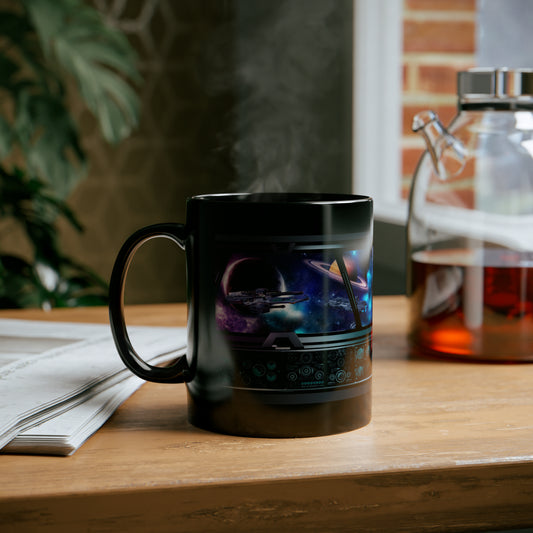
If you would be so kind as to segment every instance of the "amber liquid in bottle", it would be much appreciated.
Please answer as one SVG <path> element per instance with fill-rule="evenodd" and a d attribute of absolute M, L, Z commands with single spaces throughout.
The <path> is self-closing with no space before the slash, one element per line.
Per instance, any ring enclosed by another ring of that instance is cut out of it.
<path fill-rule="evenodd" d="M 533 259 L 532 255 L 500 249 L 470 250 L 453 250 L 417 251 L 411 258 L 411 294 L 410 341 L 414 354 L 492 361 L 533 361 Z"/>

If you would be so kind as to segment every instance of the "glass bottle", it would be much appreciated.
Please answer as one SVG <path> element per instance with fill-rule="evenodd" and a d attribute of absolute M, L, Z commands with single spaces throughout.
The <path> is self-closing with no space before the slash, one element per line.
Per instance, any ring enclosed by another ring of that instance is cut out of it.
<path fill-rule="evenodd" d="M 427 149 L 419 161 L 411 187 L 408 226 L 408 294 L 410 302 L 410 343 L 413 354 L 450 357 L 471 360 L 504 361 L 533 361 L 533 69 L 473 69 L 458 73 L 458 113 L 447 129 L 433 111 L 424 111 L 415 117 L 412 128 L 425 138 Z"/>

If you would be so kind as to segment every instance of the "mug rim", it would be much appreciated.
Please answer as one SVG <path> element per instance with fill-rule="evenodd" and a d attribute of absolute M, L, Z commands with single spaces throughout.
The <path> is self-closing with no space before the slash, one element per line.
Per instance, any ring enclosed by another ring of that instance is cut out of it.
<path fill-rule="evenodd" d="M 315 205 L 344 204 L 363 203 L 373 200 L 370 196 L 347 193 L 298 192 L 237 192 L 233 193 L 223 193 L 205 194 L 192 196 L 189 200 L 221 204 L 232 203 L 259 204 L 271 205 L 278 203 L 286 204 Z"/>

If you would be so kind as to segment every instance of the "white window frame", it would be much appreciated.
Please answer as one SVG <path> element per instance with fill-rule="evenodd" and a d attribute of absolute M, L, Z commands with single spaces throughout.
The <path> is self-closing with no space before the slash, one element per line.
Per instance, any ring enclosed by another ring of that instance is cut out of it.
<path fill-rule="evenodd" d="M 403 35 L 403 0 L 354 0 L 353 81 L 353 135 L 352 192 L 373 197 L 375 219 L 400 225 L 407 224 L 407 202 L 401 199 L 401 187 L 402 75 Z"/>

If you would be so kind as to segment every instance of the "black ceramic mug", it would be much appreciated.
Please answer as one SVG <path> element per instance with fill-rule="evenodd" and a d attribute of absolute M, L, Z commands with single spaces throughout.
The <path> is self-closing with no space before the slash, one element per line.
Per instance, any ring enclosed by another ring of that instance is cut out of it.
<path fill-rule="evenodd" d="M 362 196 L 336 194 L 260 193 L 195 196 L 187 201 L 186 224 L 169 223 L 146 227 L 136 232 L 125 242 L 116 259 L 110 283 L 110 320 L 117 349 L 126 366 L 141 378 L 150 381 L 187 384 L 190 422 L 198 427 L 235 435 L 275 437 L 294 437 L 333 434 L 362 427 L 371 420 L 372 335 L 372 199 Z M 138 246 L 155 237 L 170 238 L 186 251 L 188 298 L 188 352 L 171 366 L 162 368 L 149 365 L 134 350 L 127 334 L 123 310 L 123 291 L 128 267 Z"/>

